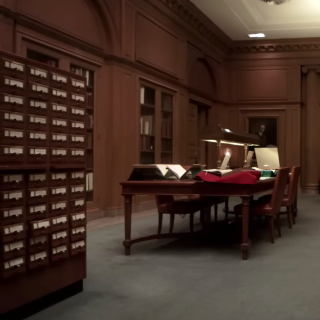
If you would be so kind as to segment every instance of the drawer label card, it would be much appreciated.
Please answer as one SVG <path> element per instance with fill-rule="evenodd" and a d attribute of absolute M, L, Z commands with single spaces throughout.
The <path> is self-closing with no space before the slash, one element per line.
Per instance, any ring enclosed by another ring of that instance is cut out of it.
<path fill-rule="evenodd" d="M 17 87 L 22 88 L 24 87 L 24 83 L 22 81 L 18 81 L 10 78 L 5 78 L 5 84 L 10 86 L 14 86 Z"/>
<path fill-rule="evenodd" d="M 8 137 L 23 138 L 24 133 L 25 132 L 21 131 L 6 130 L 5 129 L 4 136 Z"/>
<path fill-rule="evenodd" d="M 53 149 L 52 152 L 53 155 L 62 156 L 66 156 L 67 154 L 67 150 L 65 149 Z"/>
<path fill-rule="evenodd" d="M 56 233 L 52 234 L 52 239 L 55 240 L 63 238 L 66 238 L 67 236 L 67 231 L 63 231 Z"/>
<path fill-rule="evenodd" d="M 72 79 L 72 85 L 79 88 L 85 88 L 85 84 L 84 82 Z"/>
<path fill-rule="evenodd" d="M 33 229 L 37 229 L 46 228 L 50 227 L 50 221 L 40 221 L 42 222 L 38 222 L 32 223 L 33 227 Z"/>
<path fill-rule="evenodd" d="M 30 116 L 30 122 L 33 123 L 41 124 L 45 124 L 47 123 L 47 119 L 42 117 L 36 117 Z"/>
<path fill-rule="evenodd" d="M 59 82 L 66 83 L 67 83 L 67 78 L 63 76 L 56 74 L 52 74 L 52 79 Z"/>
<path fill-rule="evenodd" d="M 45 181 L 46 179 L 46 175 L 44 174 L 33 174 L 29 176 L 29 179 L 32 181 Z"/>
<path fill-rule="evenodd" d="M 85 111 L 83 109 L 73 108 L 72 109 L 72 114 L 81 115 L 85 115 Z"/>
<path fill-rule="evenodd" d="M 84 172 L 74 172 L 76 173 L 72 173 L 72 177 L 73 179 L 80 178 L 84 178 Z"/>
<path fill-rule="evenodd" d="M 75 249 L 81 247 L 85 247 L 85 241 L 77 241 L 79 242 L 72 243 L 72 249 Z"/>
<path fill-rule="evenodd" d="M 84 233 L 86 231 L 85 227 L 80 227 L 78 228 L 73 228 L 72 230 L 72 234 Z"/>
<path fill-rule="evenodd" d="M 84 186 L 79 186 L 75 187 L 72 187 L 72 193 L 83 192 L 84 190 Z"/>
<path fill-rule="evenodd" d="M 38 236 L 40 237 L 32 238 L 30 240 L 30 244 L 33 245 L 40 243 L 44 244 L 45 243 L 47 242 L 47 237 L 45 236 Z"/>
<path fill-rule="evenodd" d="M 23 115 L 11 113 L 5 113 L 4 115 L 4 119 L 11 120 L 13 120 L 21 122 L 23 121 Z"/>
<path fill-rule="evenodd" d="M 72 122 L 72 127 L 75 128 L 84 128 L 85 127 L 84 123 L 80 122 Z"/>
<path fill-rule="evenodd" d="M 58 203 L 54 203 L 50 205 L 53 207 L 51 208 L 55 210 L 60 209 L 65 209 L 67 206 L 66 202 L 62 202 Z"/>
<path fill-rule="evenodd" d="M 79 142 L 84 142 L 85 140 L 84 136 L 72 136 L 72 141 Z"/>
<path fill-rule="evenodd" d="M 45 149 L 30 149 L 30 154 L 35 155 L 45 155 L 47 154 L 47 150 Z"/>
<path fill-rule="evenodd" d="M 12 148 L 8 147 L 10 148 L 4 148 L 4 153 L 7 154 L 23 154 L 23 148 Z"/>
<path fill-rule="evenodd" d="M 18 70 L 23 72 L 24 70 L 24 65 L 21 64 L 13 61 L 7 60 L 5 60 L 5 67 L 12 69 Z"/>
<path fill-rule="evenodd" d="M 67 141 L 67 135 L 65 135 L 53 134 L 52 136 L 53 140 L 58 141 Z"/>
<path fill-rule="evenodd" d="M 23 175 L 5 175 L 3 178 L 3 182 L 22 182 L 23 180 Z"/>
<path fill-rule="evenodd" d="M 66 188 L 56 188 L 58 189 L 53 189 L 52 192 L 52 194 L 66 194 L 67 191 Z"/>
<path fill-rule="evenodd" d="M 45 259 L 47 256 L 47 255 L 46 251 L 45 251 L 38 253 L 30 256 L 30 261 L 34 261 L 41 260 Z"/>
<path fill-rule="evenodd" d="M 5 252 L 9 252 L 15 250 L 21 250 L 19 249 L 24 248 L 24 244 L 23 241 L 20 241 L 16 242 L 10 243 L 4 246 L 4 250 Z"/>
<path fill-rule="evenodd" d="M 23 98 L 21 97 L 19 97 L 7 95 L 4 96 L 4 101 L 7 102 L 16 104 L 23 105 Z"/>
<path fill-rule="evenodd" d="M 41 197 L 39 196 L 43 197 L 47 195 L 47 190 L 34 190 L 36 191 L 31 191 L 30 193 L 31 197 Z"/>
<path fill-rule="evenodd" d="M 83 206 L 84 204 L 84 200 L 79 200 L 75 201 L 75 206 Z"/>
<path fill-rule="evenodd" d="M 85 219 L 85 214 L 83 213 L 79 214 L 77 214 L 73 216 L 72 217 L 72 218 L 74 221 L 83 220 Z"/>
<path fill-rule="evenodd" d="M 41 108 L 43 109 L 47 109 L 47 104 L 45 102 L 35 101 L 31 100 L 30 102 L 30 106 L 33 107 Z"/>
<path fill-rule="evenodd" d="M 44 140 L 48 139 L 46 137 L 46 133 L 40 133 L 30 132 L 30 134 L 29 135 L 31 139 L 37 139 Z"/>
<path fill-rule="evenodd" d="M 31 74 L 34 75 L 41 77 L 42 77 L 46 78 L 47 76 L 47 72 L 43 70 L 34 68 L 31 68 L 30 71 Z"/>
<path fill-rule="evenodd" d="M 4 229 L 4 233 L 8 235 L 8 234 L 15 233 L 19 233 L 23 231 L 24 230 L 24 226 L 21 224 L 22 225 L 10 226 L 12 227 L 7 227 Z"/>
<path fill-rule="evenodd" d="M 16 217 L 24 215 L 23 214 L 23 210 L 21 209 L 11 209 L 13 210 L 8 210 L 4 211 L 4 217 L 9 217 L 16 216 Z"/>
<path fill-rule="evenodd" d="M 58 218 L 54 218 L 53 217 L 52 222 L 54 225 L 59 224 L 66 223 L 67 221 L 67 217 L 60 217 Z"/>
<path fill-rule="evenodd" d="M 53 104 L 52 107 L 53 110 L 58 111 L 67 112 L 67 107 L 62 105 Z"/>
<path fill-rule="evenodd" d="M 84 102 L 85 101 L 85 97 L 81 95 L 73 94 L 72 95 L 72 99 L 78 101 Z"/>
<path fill-rule="evenodd" d="M 52 123 L 53 125 L 66 127 L 67 125 L 67 121 L 54 119 L 53 118 Z"/>
<path fill-rule="evenodd" d="M 57 254 L 61 252 L 65 252 L 67 251 L 67 247 L 65 244 L 64 246 L 60 246 L 55 248 L 52 248 L 52 252 L 53 254 Z"/>
<path fill-rule="evenodd" d="M 7 269 L 9 269 L 13 267 L 18 267 L 23 264 L 24 264 L 24 259 L 22 258 L 18 258 L 16 259 L 10 260 L 5 262 L 4 264 L 4 268 Z"/>
<path fill-rule="evenodd" d="M 8 192 L 10 193 L 5 193 L 4 195 L 4 199 L 21 199 L 22 197 L 22 192 Z"/>
<path fill-rule="evenodd" d="M 52 180 L 59 180 L 59 179 L 63 180 L 67 178 L 66 173 L 60 173 L 56 174 L 52 174 Z"/>
<path fill-rule="evenodd" d="M 60 90 L 52 89 L 53 96 L 54 95 L 60 97 L 66 98 L 67 96 L 67 92 Z"/>
<path fill-rule="evenodd" d="M 34 84 L 32 84 L 32 90 L 37 92 L 44 93 L 48 93 L 49 91 L 48 87 L 40 85 Z"/>
<path fill-rule="evenodd" d="M 84 156 L 85 153 L 84 150 L 72 150 L 72 155 L 75 156 L 79 156 L 77 155 Z"/>
<path fill-rule="evenodd" d="M 30 207 L 30 213 L 41 212 L 45 212 L 46 210 L 46 206 L 44 205 L 40 205 L 38 206 L 34 206 Z"/>

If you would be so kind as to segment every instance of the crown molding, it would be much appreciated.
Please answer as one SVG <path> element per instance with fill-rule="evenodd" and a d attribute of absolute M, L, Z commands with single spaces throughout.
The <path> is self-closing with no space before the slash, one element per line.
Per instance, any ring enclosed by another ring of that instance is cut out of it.
<path fill-rule="evenodd" d="M 194 5 L 190 0 L 157 0 L 162 3 L 171 9 L 176 14 L 185 21 L 198 32 L 213 44 L 215 45 L 224 52 L 227 53 L 229 49 L 232 44 L 232 40 Z"/>

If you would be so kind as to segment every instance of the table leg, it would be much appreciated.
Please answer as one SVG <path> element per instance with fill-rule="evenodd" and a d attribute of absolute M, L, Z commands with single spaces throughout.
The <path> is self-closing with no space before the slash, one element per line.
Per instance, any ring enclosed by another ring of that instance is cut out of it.
<path fill-rule="evenodd" d="M 125 200 L 125 239 L 123 243 L 123 244 L 125 248 L 125 253 L 126 255 L 130 255 L 131 247 L 131 228 L 132 208 L 132 195 L 126 195 L 124 196 Z"/>
<path fill-rule="evenodd" d="M 241 247 L 242 253 L 242 258 L 243 260 L 247 260 L 249 256 L 249 245 L 250 247 L 249 240 L 249 211 L 250 197 L 242 197 L 242 243 Z"/>
<path fill-rule="evenodd" d="M 210 228 L 211 222 L 211 206 L 207 206 L 205 209 L 205 228 L 208 230 Z"/>

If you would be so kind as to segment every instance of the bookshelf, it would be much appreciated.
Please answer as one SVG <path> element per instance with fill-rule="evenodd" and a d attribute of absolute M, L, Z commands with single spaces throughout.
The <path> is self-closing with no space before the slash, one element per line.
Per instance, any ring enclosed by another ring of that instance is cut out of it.
<path fill-rule="evenodd" d="M 174 103 L 174 93 L 163 89 L 162 87 L 155 86 L 151 84 L 142 82 L 140 86 L 140 164 L 167 163 L 173 163 L 173 125 Z"/>
<path fill-rule="evenodd" d="M 33 50 L 28 49 L 27 52 L 27 58 L 32 60 L 37 61 L 42 63 L 47 64 L 54 67 L 59 67 L 59 60 L 57 59 L 44 54 Z"/>
<path fill-rule="evenodd" d="M 86 78 L 86 90 L 84 90 L 80 84 L 78 85 L 80 92 L 86 95 L 87 101 L 86 111 L 87 125 L 86 136 L 87 134 L 87 147 L 86 145 L 87 153 L 87 164 L 86 185 L 86 199 L 89 203 L 93 201 L 93 186 L 94 158 L 94 95 L 94 71 L 92 71 L 77 65 L 71 64 L 70 67 L 71 72 Z"/>

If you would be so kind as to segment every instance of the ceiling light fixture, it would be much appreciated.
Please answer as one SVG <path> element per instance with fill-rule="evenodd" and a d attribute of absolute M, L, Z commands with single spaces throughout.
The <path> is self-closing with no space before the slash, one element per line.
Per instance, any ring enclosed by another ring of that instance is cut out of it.
<path fill-rule="evenodd" d="M 254 34 L 249 34 L 247 35 L 251 38 L 264 38 L 265 36 L 265 34 L 263 33 L 258 33 Z"/>
<path fill-rule="evenodd" d="M 289 0 L 261 0 L 264 2 L 270 5 L 278 5 L 291 1 Z"/>

